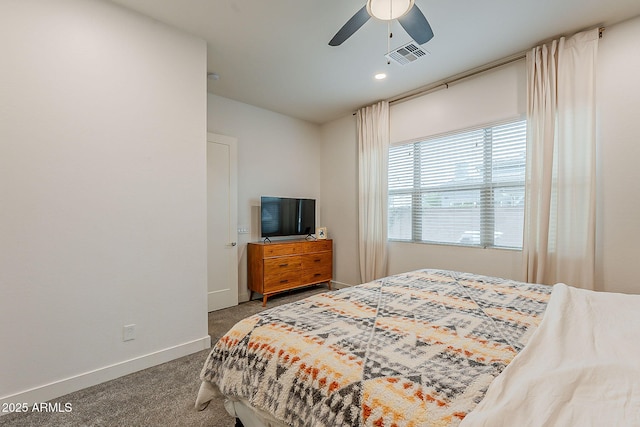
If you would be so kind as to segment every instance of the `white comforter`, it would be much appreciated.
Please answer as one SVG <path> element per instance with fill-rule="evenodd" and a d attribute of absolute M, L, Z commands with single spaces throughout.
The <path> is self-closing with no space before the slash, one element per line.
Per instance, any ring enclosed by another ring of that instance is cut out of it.
<path fill-rule="evenodd" d="M 556 284 L 542 322 L 525 348 L 493 382 L 483 400 L 461 423 L 461 427 L 494 426 L 640 426 L 640 295 L 628 295 L 587 291 Z"/>

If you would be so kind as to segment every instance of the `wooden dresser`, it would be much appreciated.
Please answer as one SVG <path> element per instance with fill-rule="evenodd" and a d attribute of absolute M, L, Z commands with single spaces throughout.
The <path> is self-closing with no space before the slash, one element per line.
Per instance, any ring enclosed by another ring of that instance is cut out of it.
<path fill-rule="evenodd" d="M 333 265 L 332 239 L 311 241 L 303 240 L 277 241 L 267 243 L 261 242 L 248 244 L 248 284 L 252 298 L 254 291 L 263 295 L 263 306 L 266 306 L 268 296 L 287 290 L 326 282 L 331 290 L 331 285 Z"/>

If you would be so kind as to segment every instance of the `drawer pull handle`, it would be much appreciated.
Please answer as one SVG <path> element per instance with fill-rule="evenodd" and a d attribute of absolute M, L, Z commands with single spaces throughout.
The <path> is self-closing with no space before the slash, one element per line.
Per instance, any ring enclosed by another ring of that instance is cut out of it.
<path fill-rule="evenodd" d="M 314 262 L 319 262 L 322 260 L 320 259 L 315 259 Z"/>
<path fill-rule="evenodd" d="M 286 264 L 281 264 L 278 266 L 283 267 L 287 267 L 288 265 L 288 263 L 284 263 Z"/>
<path fill-rule="evenodd" d="M 320 276 L 321 276 L 321 273 L 315 273 L 314 275 L 315 277 Z"/>
<path fill-rule="evenodd" d="M 289 281 L 285 279 L 286 280 L 281 280 L 280 283 L 286 283 Z"/>

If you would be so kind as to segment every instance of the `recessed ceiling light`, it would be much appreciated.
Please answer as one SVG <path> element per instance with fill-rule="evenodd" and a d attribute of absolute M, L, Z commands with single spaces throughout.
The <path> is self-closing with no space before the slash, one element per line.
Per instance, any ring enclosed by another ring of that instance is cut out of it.
<path fill-rule="evenodd" d="M 384 73 L 379 73 L 374 76 L 375 79 L 380 80 L 384 79 L 388 76 Z"/>

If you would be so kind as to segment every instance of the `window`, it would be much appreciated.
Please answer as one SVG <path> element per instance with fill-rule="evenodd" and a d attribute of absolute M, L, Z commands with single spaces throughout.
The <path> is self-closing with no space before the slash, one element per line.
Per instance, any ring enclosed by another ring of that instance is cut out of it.
<path fill-rule="evenodd" d="M 524 187 L 526 156 L 526 120 L 519 121 L 432 138 L 417 142 L 391 147 L 389 153 L 388 233 L 391 240 L 412 241 L 486 247 L 521 248 L 524 217 Z"/>

